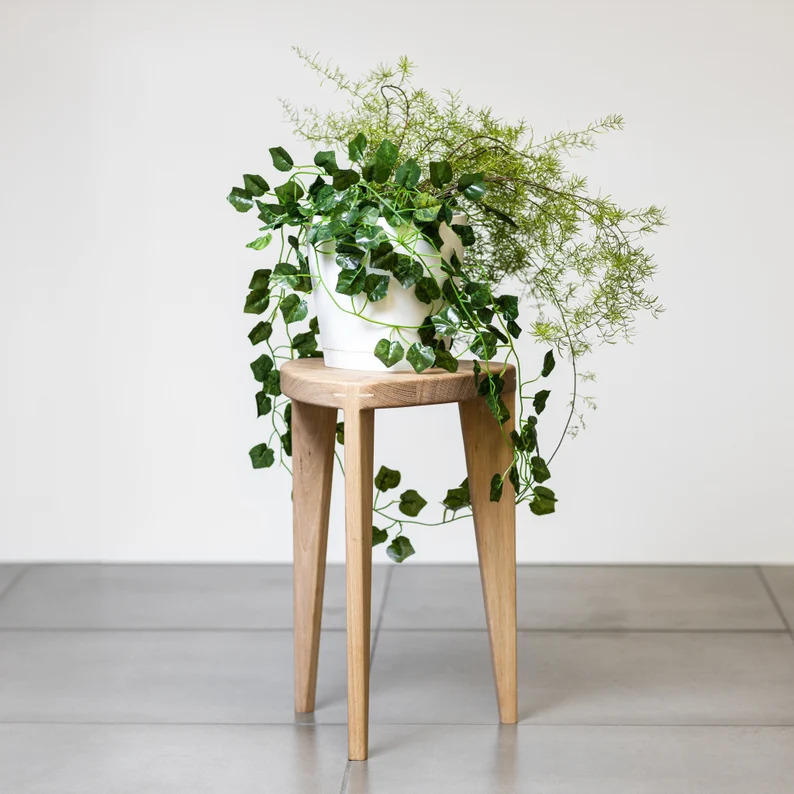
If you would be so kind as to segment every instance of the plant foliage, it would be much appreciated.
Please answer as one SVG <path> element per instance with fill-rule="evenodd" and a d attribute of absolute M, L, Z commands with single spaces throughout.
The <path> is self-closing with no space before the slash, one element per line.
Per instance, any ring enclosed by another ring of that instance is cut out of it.
<path fill-rule="evenodd" d="M 565 158 L 572 150 L 593 148 L 597 134 L 622 128 L 622 117 L 609 116 L 577 132 L 560 132 L 539 140 L 524 122 L 509 123 L 496 118 L 490 109 L 465 106 L 455 91 L 436 97 L 412 84 L 413 64 L 401 57 L 396 67 L 381 66 L 357 80 L 297 49 L 306 64 L 346 96 L 346 107 L 330 113 L 283 104 L 297 134 L 318 146 L 311 165 L 297 165 L 285 147 L 270 147 L 273 187 L 262 175 L 246 173 L 227 198 L 237 212 L 257 214 L 259 234 L 246 247 L 270 252 L 271 267 L 255 270 L 243 311 L 261 316 L 249 335 L 252 345 L 267 349 L 250 366 L 261 387 L 256 397 L 257 413 L 272 423 L 270 437 L 249 452 L 254 468 L 273 466 L 278 447 L 280 462 L 286 466 L 292 445 L 290 407 L 279 386 L 279 361 L 321 355 L 317 318 L 310 316 L 311 292 L 324 288 L 365 320 L 361 307 L 384 299 L 391 290 L 410 290 L 428 312 L 421 327 L 387 326 L 373 353 L 388 368 L 405 359 L 417 373 L 434 366 L 453 373 L 462 359 L 472 359 L 475 384 L 514 453 L 508 470 L 492 473 L 489 498 L 525 501 L 536 516 L 554 512 L 557 498 L 546 483 L 559 442 L 549 456 L 542 457 L 536 427 L 552 391 L 531 386 L 552 373 L 558 355 L 570 359 L 575 380 L 569 419 L 577 414 L 576 362 L 597 343 L 631 336 L 638 311 L 661 312 L 657 298 L 647 290 L 656 264 L 641 242 L 664 222 L 660 208 L 623 209 L 610 198 L 589 192 L 586 180 L 566 170 Z M 393 537 L 386 553 L 399 563 L 415 552 L 404 527 L 414 523 L 428 501 L 412 488 L 383 505 L 378 498 L 401 484 L 401 473 L 383 466 L 376 476 L 373 545 Z M 524 331 L 547 346 L 534 378 L 524 377 L 514 343 Z M 430 266 L 417 241 L 439 254 L 444 226 L 450 227 L 466 250 L 462 259 L 453 254 L 438 267 Z M 445 493 L 441 523 L 469 515 L 471 501 L 467 481 Z M 331 285 L 310 270 L 307 249 L 332 251 L 339 269 Z M 502 398 L 506 363 L 514 363 L 518 372 L 517 406 L 514 417 Z M 273 328 L 280 322 L 288 341 L 279 344 Z M 519 284 L 519 296 L 501 288 L 502 283 Z M 533 309 L 526 321 L 519 316 L 521 306 Z M 338 424 L 337 442 L 344 444 L 344 425 Z M 406 249 L 405 230 L 410 229 L 414 242 Z"/>

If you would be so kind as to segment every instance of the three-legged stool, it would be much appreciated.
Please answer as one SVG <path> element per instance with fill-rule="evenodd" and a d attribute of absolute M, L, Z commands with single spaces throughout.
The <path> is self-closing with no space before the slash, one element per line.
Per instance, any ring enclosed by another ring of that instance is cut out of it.
<path fill-rule="evenodd" d="M 314 711 L 337 410 L 343 409 L 345 426 L 344 456 L 345 486 L 348 708 L 349 759 L 366 760 L 368 752 L 373 476 L 374 409 L 458 402 L 459 408 L 500 718 L 503 723 L 517 722 L 515 505 L 513 488 L 506 479 L 500 502 L 490 502 L 490 480 L 495 473 L 504 473 L 512 462 L 512 451 L 483 398 L 477 396 L 471 363 L 462 362 L 457 374 L 433 369 L 420 374 L 366 372 L 326 368 L 321 359 L 298 359 L 281 366 L 281 390 L 292 399 L 294 556 L 295 711 Z M 515 402 L 515 369 L 508 365 L 502 397 L 512 416 Z M 512 417 L 502 428 L 507 435 L 513 428 Z M 492 371 L 500 371 L 503 365 L 493 364 Z"/>

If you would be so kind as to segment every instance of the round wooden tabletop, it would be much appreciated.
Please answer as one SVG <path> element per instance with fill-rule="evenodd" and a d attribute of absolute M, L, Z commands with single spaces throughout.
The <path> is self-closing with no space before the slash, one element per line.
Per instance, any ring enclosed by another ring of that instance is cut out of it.
<path fill-rule="evenodd" d="M 322 358 L 304 358 L 286 362 L 280 366 L 282 392 L 288 397 L 309 404 L 340 408 L 352 399 L 363 409 L 402 407 L 459 402 L 473 399 L 477 396 L 472 361 L 460 361 L 458 371 L 453 373 L 437 368 L 428 369 L 421 373 L 409 372 L 384 372 L 349 370 L 326 367 Z M 488 368 L 492 373 L 500 373 L 505 382 L 504 390 L 507 394 L 515 390 L 515 369 L 513 365 L 491 362 Z"/>

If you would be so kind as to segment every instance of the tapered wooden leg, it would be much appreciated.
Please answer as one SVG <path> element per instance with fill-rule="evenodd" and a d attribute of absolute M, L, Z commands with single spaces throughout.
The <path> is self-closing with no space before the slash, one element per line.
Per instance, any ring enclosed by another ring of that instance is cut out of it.
<path fill-rule="evenodd" d="M 314 712 L 323 597 L 337 410 L 292 400 L 293 472 L 294 597 L 294 634 L 295 712 Z"/>
<path fill-rule="evenodd" d="M 369 683 L 371 604 L 374 410 L 361 411 L 353 404 L 345 409 L 345 489 L 346 511 L 347 639 L 348 700 L 348 735 L 350 760 L 365 760 L 368 754 Z"/>
<path fill-rule="evenodd" d="M 512 450 L 483 398 L 459 403 L 476 535 L 480 569 L 501 723 L 517 723 L 516 593 L 515 503 L 513 486 L 506 479 L 500 502 L 490 502 L 490 482 L 495 473 L 505 473 L 512 460 Z M 512 416 L 514 412 L 515 394 L 502 394 L 503 398 Z M 512 419 L 502 427 L 506 436 L 513 427 Z"/>

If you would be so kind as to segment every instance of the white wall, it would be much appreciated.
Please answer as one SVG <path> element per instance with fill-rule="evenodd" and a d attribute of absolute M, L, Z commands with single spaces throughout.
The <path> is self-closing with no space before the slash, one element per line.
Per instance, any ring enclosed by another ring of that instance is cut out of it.
<path fill-rule="evenodd" d="M 242 301 L 250 271 L 263 255 L 244 250 L 252 219 L 234 213 L 223 199 L 242 171 L 268 169 L 268 145 L 301 151 L 282 122 L 276 96 L 311 102 L 328 96 L 287 50 L 292 42 L 323 51 L 354 72 L 406 52 L 421 63 L 420 77 L 430 88 L 459 85 L 472 103 L 491 103 L 505 117 L 526 116 L 541 132 L 585 123 L 610 111 L 626 114 L 628 130 L 604 140 L 601 152 L 576 164 L 624 203 L 664 203 L 671 225 L 652 244 L 661 265 L 657 288 L 669 310 L 660 322 L 644 321 L 634 346 L 603 349 L 592 359 L 599 405 L 585 433 L 567 446 L 553 470 L 560 512 L 541 520 L 519 512 L 519 551 L 525 561 L 794 561 L 791 503 L 794 457 L 790 236 L 794 129 L 791 3 L 779 0 L 509 2 L 293 3 L 191 0 L 3 0 L 0 10 L 0 335 L 4 341 L 0 398 L 0 560 L 288 560 L 291 553 L 289 483 L 285 473 L 251 471 L 246 452 L 259 439 L 248 362 L 252 359 Z M 379 414 L 376 461 L 407 468 L 406 422 L 421 436 L 441 428 L 448 443 L 423 453 L 405 485 L 434 481 L 433 498 L 464 475 L 454 408 Z M 411 533 L 421 561 L 474 559 L 472 529 L 463 523 Z M 341 500 L 335 499 L 330 557 L 342 560 Z M 553 385 L 559 395 L 568 387 L 561 372 Z"/>

